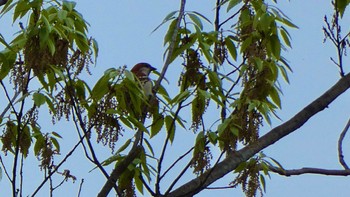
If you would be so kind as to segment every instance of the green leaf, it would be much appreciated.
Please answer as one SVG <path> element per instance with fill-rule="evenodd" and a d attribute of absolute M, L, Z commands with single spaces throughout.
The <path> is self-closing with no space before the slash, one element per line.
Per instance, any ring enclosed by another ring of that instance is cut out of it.
<path fill-rule="evenodd" d="M 156 118 L 153 118 L 153 122 L 151 128 L 151 134 L 150 136 L 151 138 L 158 134 L 159 132 L 162 128 L 164 124 L 164 117 L 162 116 L 160 116 Z"/>
<path fill-rule="evenodd" d="M 93 48 L 95 61 L 97 61 L 98 54 L 99 50 L 98 43 L 95 39 L 92 39 L 92 46 Z"/>
<path fill-rule="evenodd" d="M 269 44 L 271 51 L 273 55 L 276 59 L 280 59 L 281 48 L 281 44 L 279 39 L 277 35 L 271 35 L 269 41 L 270 41 Z"/>
<path fill-rule="evenodd" d="M 346 8 L 350 2 L 349 0 L 335 0 L 335 4 L 336 8 L 339 12 L 341 16 L 342 18 L 345 11 Z"/>
<path fill-rule="evenodd" d="M 227 12 L 231 10 L 231 9 L 243 1 L 241 0 L 230 0 L 227 7 Z"/>
<path fill-rule="evenodd" d="M 29 1 L 18 1 L 17 6 L 16 4 L 15 10 L 13 14 L 13 22 L 15 22 L 18 18 L 22 18 L 23 16 L 27 14 L 31 7 L 29 4 Z"/>
<path fill-rule="evenodd" d="M 165 117 L 165 122 L 168 135 L 170 142 L 172 143 L 174 139 L 175 135 L 175 124 L 174 120 L 172 116 L 169 115 Z"/>
<path fill-rule="evenodd" d="M 250 35 L 249 37 L 245 39 L 241 45 L 240 51 L 242 52 L 240 53 L 244 53 L 248 46 L 250 46 L 252 43 L 252 38 Z"/>
<path fill-rule="evenodd" d="M 58 18 L 61 22 L 66 20 L 68 12 L 65 10 L 60 10 L 57 12 L 57 16 Z"/>
<path fill-rule="evenodd" d="M 218 75 L 219 74 L 215 72 L 210 70 L 207 70 L 209 78 L 211 83 L 213 83 L 214 88 L 215 87 L 220 87 L 221 89 L 222 85 L 222 82 Z"/>
<path fill-rule="evenodd" d="M 162 20 L 166 22 L 167 21 L 173 19 L 174 15 L 179 11 L 173 11 L 171 12 Z"/>
<path fill-rule="evenodd" d="M 121 159 L 123 159 L 123 157 L 118 154 L 116 154 L 108 158 L 101 163 L 103 166 L 107 166 L 112 163 Z M 95 169 L 98 167 L 93 168 Z"/>
<path fill-rule="evenodd" d="M 274 158 L 270 157 L 267 158 L 271 159 L 280 169 L 284 170 L 283 166 L 276 160 Z"/>
<path fill-rule="evenodd" d="M 193 13 L 198 16 L 202 18 L 208 22 L 208 23 L 212 24 L 210 20 L 206 17 L 200 13 L 195 11 L 190 12 Z"/>
<path fill-rule="evenodd" d="M 36 141 L 34 147 L 34 155 L 37 156 L 38 156 L 41 150 L 41 149 L 45 147 L 45 140 L 41 133 L 39 133 L 41 134 L 36 136 Z"/>
<path fill-rule="evenodd" d="M 55 43 L 54 43 L 52 39 L 48 39 L 46 42 L 50 52 L 51 56 L 54 56 L 56 49 Z"/>
<path fill-rule="evenodd" d="M 148 148 L 151 152 L 152 156 L 154 156 L 154 152 L 152 146 L 146 138 L 144 138 L 144 141 Z"/>
<path fill-rule="evenodd" d="M 294 24 L 289 20 L 287 18 L 283 18 L 281 21 L 282 23 L 290 27 L 298 29 L 299 27 Z"/>
<path fill-rule="evenodd" d="M 280 31 L 280 35 L 281 35 L 284 42 L 287 46 L 291 48 L 291 44 L 288 33 L 286 31 L 284 28 L 281 28 Z"/>
<path fill-rule="evenodd" d="M 217 129 L 218 131 L 218 133 L 220 133 L 224 131 L 229 125 L 231 121 L 231 119 L 230 118 L 226 118 L 223 122 L 224 123 L 219 124 Z"/>
<path fill-rule="evenodd" d="M 201 30 L 203 30 L 203 25 L 200 18 L 196 15 L 191 13 L 188 13 L 189 18 L 190 18 L 195 25 Z"/>
<path fill-rule="evenodd" d="M 76 2 L 70 1 L 63 1 L 63 9 L 65 9 L 71 12 L 75 8 L 76 4 Z"/>
<path fill-rule="evenodd" d="M 62 139 L 62 136 L 57 133 L 58 132 L 52 131 L 51 134 L 56 137 Z"/>
<path fill-rule="evenodd" d="M 128 119 L 131 123 L 142 131 L 148 133 L 149 133 L 147 129 L 144 125 L 145 124 L 143 124 L 133 117 L 131 116 L 129 116 Z"/>
<path fill-rule="evenodd" d="M 171 42 L 175 29 L 177 22 L 177 21 L 175 18 L 170 24 L 167 32 L 164 38 L 164 46 L 169 42 Z"/>
<path fill-rule="evenodd" d="M 210 92 L 200 89 L 198 89 L 197 92 L 199 95 L 200 96 L 206 99 L 210 99 L 211 97 L 211 96 Z"/>
<path fill-rule="evenodd" d="M 163 96 L 164 100 L 165 99 L 169 104 L 171 100 L 169 94 L 166 89 L 163 85 L 160 85 L 158 89 L 158 93 Z"/>
<path fill-rule="evenodd" d="M 243 171 L 246 167 L 247 163 L 245 162 L 241 162 L 243 163 L 240 163 L 236 169 L 234 171 L 235 173 Z"/>
<path fill-rule="evenodd" d="M 235 126 L 231 126 L 230 128 L 230 132 L 234 135 L 238 137 L 239 137 L 239 129 Z"/>
<path fill-rule="evenodd" d="M 271 87 L 269 97 L 270 95 L 270 97 L 275 104 L 280 108 L 281 108 L 281 100 L 277 89 L 275 88 L 277 87 Z"/>
<path fill-rule="evenodd" d="M 266 194 L 266 183 L 265 179 L 263 175 L 260 175 L 260 181 L 262 185 L 264 191 Z"/>
<path fill-rule="evenodd" d="M 44 95 L 40 93 L 37 92 L 33 94 L 33 96 L 34 104 L 39 107 L 46 102 L 46 98 L 45 95 Z"/>
<path fill-rule="evenodd" d="M 134 74 L 131 72 L 127 70 L 125 70 L 124 74 L 126 78 L 127 79 L 131 81 L 135 81 Z"/>
<path fill-rule="evenodd" d="M 142 195 L 143 193 L 143 183 L 139 177 L 139 172 L 139 171 L 135 171 L 138 172 L 138 173 L 135 173 L 134 176 L 134 181 L 137 189 Z"/>
<path fill-rule="evenodd" d="M 21 50 L 22 50 L 22 49 L 25 45 L 27 41 L 27 37 L 24 33 L 20 33 L 22 34 L 19 34 L 16 38 L 12 40 L 10 44 L 11 44 L 12 49 L 10 48 L 11 50 L 15 50 L 14 52 Z"/>
<path fill-rule="evenodd" d="M 123 123 L 124 124 L 131 129 L 135 129 L 134 128 L 131 123 L 127 118 L 123 117 L 119 117 L 119 118 Z"/>
<path fill-rule="evenodd" d="M 12 10 L 12 8 L 18 4 L 18 1 L 17 1 L 13 3 L 12 4 L 13 0 L 8 0 L 6 4 L 5 4 L 0 12 L 1 14 L 0 18 L 2 18 L 5 14 L 11 10 Z"/>
<path fill-rule="evenodd" d="M 125 150 L 130 144 L 131 143 L 131 139 L 129 139 L 124 143 L 125 144 L 121 146 L 116 152 L 116 154 L 118 154 Z"/>
<path fill-rule="evenodd" d="M 211 132 L 211 130 L 208 134 L 209 141 L 214 145 L 217 143 L 218 137 L 216 132 Z"/>
<path fill-rule="evenodd" d="M 229 37 L 226 37 L 225 40 L 225 44 L 231 56 L 234 60 L 237 60 L 237 52 L 236 47 L 232 41 Z"/>
<path fill-rule="evenodd" d="M 106 74 L 100 78 L 95 85 L 92 90 L 91 93 L 92 98 L 96 100 L 100 100 L 105 94 L 109 92 L 109 83 L 110 77 Z"/>
<path fill-rule="evenodd" d="M 0 34 L 0 43 L 1 43 L 7 47 L 7 48 L 12 50 L 10 45 L 5 41 L 5 39 L 1 33 Z"/>
<path fill-rule="evenodd" d="M 87 37 L 83 33 L 76 31 L 76 33 L 74 37 L 74 40 L 78 47 L 82 52 L 87 52 L 89 50 L 89 46 Z"/>
<path fill-rule="evenodd" d="M 173 105 L 181 102 L 185 100 L 189 97 L 190 93 L 190 91 L 188 90 L 186 90 L 180 93 L 171 100 L 172 101 L 168 103 L 172 105 Z"/>
<path fill-rule="evenodd" d="M 52 137 L 50 137 L 51 141 L 57 150 L 58 154 L 60 151 L 60 146 L 56 138 Z"/>
<path fill-rule="evenodd" d="M 3 80 L 9 73 L 13 66 L 15 62 L 17 57 L 16 53 L 15 53 L 11 51 L 4 51 L 0 52 L 0 62 L 2 63 L 0 69 L 0 80 Z"/>
<path fill-rule="evenodd" d="M 164 24 L 170 20 L 175 18 L 174 15 L 179 11 L 175 11 L 171 12 L 165 17 L 161 23 L 162 24 L 160 24 L 151 32 L 154 33 L 158 29 Z"/>

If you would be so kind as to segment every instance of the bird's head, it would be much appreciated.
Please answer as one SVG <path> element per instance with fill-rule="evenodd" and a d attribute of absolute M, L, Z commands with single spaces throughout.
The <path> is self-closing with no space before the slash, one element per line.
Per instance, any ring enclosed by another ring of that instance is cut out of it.
<path fill-rule="evenodd" d="M 131 70 L 131 72 L 133 72 L 136 76 L 140 78 L 144 77 L 148 77 L 151 71 L 153 71 L 157 69 L 153 67 L 150 64 L 146 63 L 139 63 L 135 65 Z"/>

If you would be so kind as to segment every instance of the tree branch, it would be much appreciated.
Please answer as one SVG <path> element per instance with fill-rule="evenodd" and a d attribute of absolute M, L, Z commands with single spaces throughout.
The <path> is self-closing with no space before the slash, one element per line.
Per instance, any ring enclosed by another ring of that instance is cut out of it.
<path fill-rule="evenodd" d="M 123 172 L 124 172 L 130 163 L 139 155 L 142 150 L 142 148 L 141 146 L 137 146 L 137 148 L 133 151 L 130 152 L 118 165 L 112 172 L 109 178 L 101 190 L 98 195 L 98 197 L 103 197 L 107 196 L 110 191 L 114 186 L 122 173 Z"/>
<path fill-rule="evenodd" d="M 342 144 L 346 134 L 349 129 L 350 125 L 350 119 L 349 119 L 345 127 L 341 133 L 339 137 L 338 144 L 338 156 L 340 164 L 345 168 L 343 169 L 349 170 L 349 168 L 344 159 L 344 156 L 342 150 Z"/>
<path fill-rule="evenodd" d="M 278 168 L 272 167 L 270 167 L 269 170 L 280 175 L 287 176 L 299 175 L 306 174 L 315 174 L 333 176 L 348 176 L 350 175 L 350 171 L 349 169 L 341 170 L 319 169 L 321 168 L 310 168 L 304 167 L 306 168 L 296 169 L 286 170 Z"/>
<path fill-rule="evenodd" d="M 298 113 L 288 121 L 281 125 L 276 127 L 266 134 L 258 139 L 256 143 L 247 146 L 229 156 L 221 162 L 216 165 L 213 170 L 209 170 L 202 175 L 186 183 L 167 195 L 170 196 L 192 196 L 204 189 L 211 184 L 225 175 L 229 173 L 233 170 L 242 162 L 247 160 L 255 154 L 286 136 L 299 128 L 304 124 L 313 116 L 317 113 L 323 110 L 339 96 L 343 93 L 350 88 L 350 74 L 348 74 L 343 77 L 332 87 L 322 95 L 307 106 Z M 210 176 L 205 180 L 208 175 L 210 172 Z"/>
<path fill-rule="evenodd" d="M 177 19 L 176 27 L 174 29 L 173 36 L 172 34 L 171 42 L 168 49 L 168 54 L 161 73 L 159 78 L 158 79 L 155 84 L 154 89 L 156 92 L 165 76 L 165 74 L 171 62 L 171 60 L 175 47 L 175 45 L 179 28 L 180 28 L 181 21 L 184 15 L 184 11 L 186 2 L 186 0 L 181 0 L 181 3 L 179 13 Z"/>

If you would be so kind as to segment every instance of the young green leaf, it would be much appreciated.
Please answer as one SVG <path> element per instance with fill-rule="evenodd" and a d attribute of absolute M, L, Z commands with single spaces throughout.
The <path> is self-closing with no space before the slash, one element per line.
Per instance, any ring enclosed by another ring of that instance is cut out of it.
<path fill-rule="evenodd" d="M 275 88 L 277 87 L 271 87 L 269 97 L 270 95 L 270 97 L 275 104 L 280 108 L 281 108 L 281 100 L 277 89 Z"/>
<path fill-rule="evenodd" d="M 37 92 L 33 94 L 33 100 L 35 105 L 39 107 L 46 102 L 46 100 L 45 95 L 44 95 L 40 93 Z"/>
<path fill-rule="evenodd" d="M 287 46 L 291 48 L 291 44 L 288 33 L 286 32 L 284 28 L 281 28 L 280 31 L 280 35 L 281 35 L 284 42 Z"/>
<path fill-rule="evenodd" d="M 165 122 L 168 135 L 170 142 L 173 142 L 175 135 L 175 123 L 173 119 L 173 117 L 172 117 L 168 115 L 168 116 L 165 117 Z"/>
<path fill-rule="evenodd" d="M 60 152 L 60 146 L 56 138 L 52 137 L 50 137 L 50 139 L 52 143 L 55 147 L 58 153 Z"/>
<path fill-rule="evenodd" d="M 201 30 L 203 30 L 203 25 L 200 18 L 196 15 L 191 13 L 188 13 L 189 18 L 190 18 L 195 25 Z"/>
<path fill-rule="evenodd" d="M 281 48 L 281 44 L 279 39 L 277 35 L 274 35 L 270 36 L 270 38 L 269 42 L 271 51 L 273 55 L 276 59 L 280 59 Z"/>
<path fill-rule="evenodd" d="M 134 175 L 134 181 L 137 189 L 142 195 L 143 193 L 143 183 L 140 178 L 140 174 L 139 176 L 140 172 L 138 171 L 136 171 Z"/>
<path fill-rule="evenodd" d="M 151 128 L 151 136 L 150 136 L 151 138 L 158 134 L 159 132 L 162 128 L 164 124 L 164 118 L 163 116 L 159 116 L 159 117 L 153 119 L 153 122 Z"/>
<path fill-rule="evenodd" d="M 237 51 L 236 47 L 232 41 L 229 37 L 226 37 L 225 40 L 225 44 L 231 56 L 234 60 L 237 60 Z"/>
<path fill-rule="evenodd" d="M 227 7 L 227 12 L 231 10 L 231 9 L 243 1 L 241 0 L 230 0 Z"/>
<path fill-rule="evenodd" d="M 169 42 L 170 42 L 173 36 L 177 22 L 177 21 L 175 18 L 170 24 L 167 32 L 164 38 L 164 46 Z"/>
<path fill-rule="evenodd" d="M 131 139 L 129 139 L 124 143 L 125 144 L 121 146 L 116 152 L 116 154 L 118 154 L 125 150 L 130 144 L 131 143 Z"/>

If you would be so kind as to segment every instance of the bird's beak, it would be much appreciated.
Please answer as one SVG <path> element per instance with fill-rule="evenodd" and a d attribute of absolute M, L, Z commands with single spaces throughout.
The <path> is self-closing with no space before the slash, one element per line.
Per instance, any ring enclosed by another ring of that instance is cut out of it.
<path fill-rule="evenodd" d="M 157 69 L 151 66 L 150 69 L 152 71 L 158 70 Z"/>

